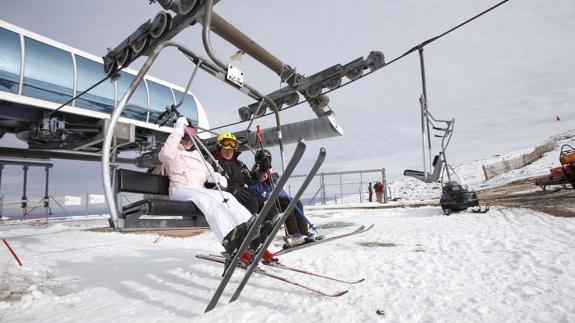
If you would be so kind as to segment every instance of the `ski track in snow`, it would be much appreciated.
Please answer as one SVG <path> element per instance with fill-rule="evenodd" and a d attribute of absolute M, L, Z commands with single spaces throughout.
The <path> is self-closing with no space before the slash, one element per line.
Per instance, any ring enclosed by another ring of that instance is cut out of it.
<path fill-rule="evenodd" d="M 299 322 L 308 320 L 338 322 L 369 322 L 381 319 L 392 322 L 575 322 L 575 219 L 553 217 L 529 210 L 493 208 L 488 214 L 459 213 L 448 217 L 442 216 L 440 208 L 425 208 L 340 211 L 324 210 L 308 212 L 316 225 L 333 223 L 376 224 L 372 231 L 288 254 L 281 258 L 284 263 L 317 272 L 348 279 L 366 278 L 365 282 L 355 285 L 347 285 L 271 268 L 267 270 L 330 292 L 349 289 L 349 293 L 339 298 L 322 297 L 301 289 L 257 274 L 252 277 L 238 302 L 226 304 L 243 273 L 238 269 L 215 311 L 205 314 L 203 310 L 221 278 L 222 266 L 197 259 L 194 254 L 220 252 L 213 234 L 207 233 L 185 239 L 164 237 L 154 245 L 155 235 L 87 232 L 79 230 L 87 226 L 104 226 L 105 220 L 97 220 L 73 226 L 61 223 L 40 227 L 21 225 L 3 226 L 1 232 L 22 259 L 24 266 L 19 268 L 6 250 L 0 254 L 0 296 L 0 320 L 4 322 L 79 322 L 178 322 L 182 321 L 207 322 Z M 348 231 L 353 227 L 322 229 L 323 234 Z M 384 310 L 385 316 L 376 315 L 376 310 Z M 382 245 L 367 247 L 362 244 Z"/>

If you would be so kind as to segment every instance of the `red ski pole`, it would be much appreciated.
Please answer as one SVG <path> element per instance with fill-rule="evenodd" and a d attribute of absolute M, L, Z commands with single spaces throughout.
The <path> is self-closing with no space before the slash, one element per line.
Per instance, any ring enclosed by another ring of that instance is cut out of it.
<path fill-rule="evenodd" d="M 12 254 L 18 263 L 20 267 L 21 265 L 22 267 L 22 264 L 20 260 L 16 254 L 8 243 L 5 239 L 2 239 L 2 240 Z"/>
<path fill-rule="evenodd" d="M 263 149 L 262 140 L 262 133 L 260 125 L 257 125 L 256 127 L 257 141 L 262 149 Z"/>

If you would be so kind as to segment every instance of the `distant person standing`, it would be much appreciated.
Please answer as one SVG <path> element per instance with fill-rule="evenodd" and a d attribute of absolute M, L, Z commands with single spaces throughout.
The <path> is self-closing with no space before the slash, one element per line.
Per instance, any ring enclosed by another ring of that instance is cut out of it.
<path fill-rule="evenodd" d="M 374 187 L 376 194 L 376 199 L 378 203 L 383 203 L 383 192 L 384 188 L 382 183 L 381 182 L 377 182 Z"/>
<path fill-rule="evenodd" d="M 372 185 L 373 184 L 369 183 L 368 188 L 368 201 L 371 202 L 372 202 L 373 190 Z"/>

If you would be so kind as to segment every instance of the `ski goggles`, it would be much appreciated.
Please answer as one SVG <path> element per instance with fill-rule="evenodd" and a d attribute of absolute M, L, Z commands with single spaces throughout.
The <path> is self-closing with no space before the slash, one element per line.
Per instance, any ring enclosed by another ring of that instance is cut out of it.
<path fill-rule="evenodd" d="M 222 140 L 219 143 L 222 148 L 231 149 L 237 149 L 238 145 L 238 142 L 235 140 L 230 138 L 226 138 Z"/>
<path fill-rule="evenodd" d="M 189 126 L 184 129 L 184 135 L 181 140 L 181 143 L 184 144 L 193 144 L 193 140 L 192 139 L 195 134 L 196 134 L 196 129 L 191 126 Z"/>
<path fill-rule="evenodd" d="M 182 138 L 181 141 L 182 144 L 193 144 L 193 143 L 192 139 L 188 138 Z"/>

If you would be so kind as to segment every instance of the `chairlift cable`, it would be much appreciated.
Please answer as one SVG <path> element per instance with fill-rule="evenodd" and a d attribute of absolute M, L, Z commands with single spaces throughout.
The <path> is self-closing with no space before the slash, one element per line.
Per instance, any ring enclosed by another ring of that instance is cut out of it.
<path fill-rule="evenodd" d="M 49 113 L 48 117 L 50 117 L 59 110 L 67 105 L 80 97 L 90 91 L 94 88 L 98 86 L 105 81 L 112 77 L 112 75 L 108 75 L 102 79 L 85 90 L 79 94 L 73 97 L 69 100 L 61 105 L 56 109 Z M 125 67 L 122 67 L 118 69 L 117 73 L 118 73 Z"/>
<path fill-rule="evenodd" d="M 324 95 L 329 93 L 335 90 L 343 87 L 360 79 L 368 76 L 375 72 L 380 70 L 385 67 L 405 57 L 421 48 L 422 48 L 454 31 L 484 15 L 500 6 L 509 1 L 510 0 L 503 0 L 497 4 L 487 9 L 476 15 L 457 25 L 439 35 L 426 40 L 407 51 L 401 55 L 388 62 L 383 64 L 376 69 L 372 70 L 353 80 L 351 80 L 343 84 L 336 88 L 327 91 L 320 94 Z M 252 120 L 251 118 L 250 120 L 240 121 L 224 125 L 217 127 L 211 129 L 214 130 L 218 129 L 236 125 Z M 304 103 L 309 102 L 309 100 L 304 100 L 296 104 L 279 110 L 280 112 L 297 106 Z M 275 112 L 269 112 L 261 116 L 254 118 L 254 120 L 265 117 L 274 113 Z"/>

